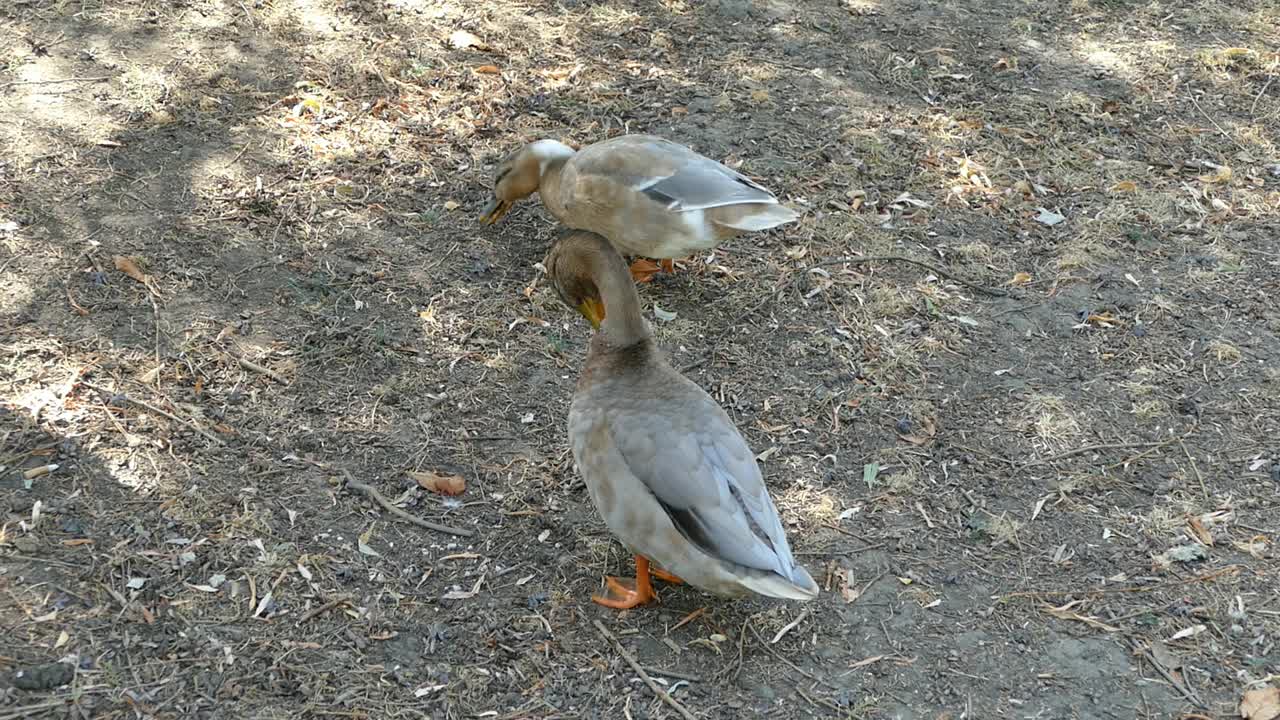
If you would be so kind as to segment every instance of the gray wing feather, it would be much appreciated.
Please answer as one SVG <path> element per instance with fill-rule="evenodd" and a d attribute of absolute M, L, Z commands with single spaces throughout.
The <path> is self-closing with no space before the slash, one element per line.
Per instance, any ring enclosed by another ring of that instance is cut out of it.
<path fill-rule="evenodd" d="M 634 135 L 620 137 L 584 148 L 575 159 L 575 164 L 583 174 L 608 176 L 674 211 L 692 211 L 745 203 L 777 204 L 778 200 L 770 191 L 743 175 L 682 145 L 656 136 Z"/>
<path fill-rule="evenodd" d="M 790 578 L 794 561 L 780 520 L 749 447 L 720 407 L 691 381 L 699 397 L 687 397 L 696 407 L 681 408 L 679 414 L 650 407 L 634 407 L 611 418 L 613 441 L 630 469 L 666 508 L 674 523 L 689 540 L 712 555 L 739 565 L 776 572 Z M 662 445 L 653 436 L 653 428 L 663 428 Z M 694 418 L 702 418 L 702 427 L 694 427 Z M 720 422 L 706 422 L 714 417 Z"/>
<path fill-rule="evenodd" d="M 674 211 L 691 211 L 747 203 L 777 204 L 777 198 L 770 192 L 749 179 L 718 163 L 698 156 L 695 160 L 680 167 L 675 174 L 666 177 L 649 179 L 637 189 Z"/>

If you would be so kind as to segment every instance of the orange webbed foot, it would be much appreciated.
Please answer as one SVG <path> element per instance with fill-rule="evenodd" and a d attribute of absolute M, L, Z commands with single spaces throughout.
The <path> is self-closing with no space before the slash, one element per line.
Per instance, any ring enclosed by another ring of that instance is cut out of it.
<path fill-rule="evenodd" d="M 656 263 L 650 260 L 641 258 L 635 261 L 631 264 L 629 270 L 634 282 L 639 283 L 643 283 L 652 282 L 653 276 L 661 272 L 661 267 Z"/>
<path fill-rule="evenodd" d="M 637 583 L 634 579 L 609 576 L 605 578 L 606 592 L 602 595 L 595 595 L 591 598 L 595 603 L 608 607 L 621 610 L 635 608 L 649 603 L 658 599 L 651 586 L 648 582 L 640 583 L 641 587 L 637 588 Z"/>

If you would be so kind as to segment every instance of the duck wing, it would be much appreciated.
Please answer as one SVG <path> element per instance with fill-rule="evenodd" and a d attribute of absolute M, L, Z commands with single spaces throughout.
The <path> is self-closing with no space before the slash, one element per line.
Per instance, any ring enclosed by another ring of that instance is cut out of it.
<path fill-rule="evenodd" d="M 656 498 L 684 537 L 709 555 L 736 565 L 776 574 L 790 580 L 798 575 L 779 515 L 769 495 L 752 452 L 727 415 L 701 388 L 681 376 L 656 397 L 635 400 L 608 413 L 612 440 L 630 470 Z"/>
<path fill-rule="evenodd" d="M 778 199 L 770 191 L 743 175 L 682 145 L 656 136 L 628 135 L 585 147 L 571 161 L 578 182 L 585 187 L 598 187 L 603 182 L 616 183 L 625 191 L 642 194 L 671 212 L 702 210 L 741 204 L 778 204 Z"/>

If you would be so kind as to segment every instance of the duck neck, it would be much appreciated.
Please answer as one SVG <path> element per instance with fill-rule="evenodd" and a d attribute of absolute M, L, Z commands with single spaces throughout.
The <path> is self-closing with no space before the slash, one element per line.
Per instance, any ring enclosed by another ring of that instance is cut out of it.
<path fill-rule="evenodd" d="M 560 191 L 562 175 L 566 162 L 570 156 L 566 155 L 552 158 L 544 161 L 541 168 L 538 191 L 543 204 L 557 219 L 563 219 L 565 210 Z"/>
<path fill-rule="evenodd" d="M 625 265 L 619 256 L 613 255 L 602 259 L 595 275 L 596 284 L 605 308 L 605 317 L 599 330 L 608 344 L 616 348 L 623 348 L 648 340 L 652 335 L 642 316 L 639 298 L 633 281 Z"/>

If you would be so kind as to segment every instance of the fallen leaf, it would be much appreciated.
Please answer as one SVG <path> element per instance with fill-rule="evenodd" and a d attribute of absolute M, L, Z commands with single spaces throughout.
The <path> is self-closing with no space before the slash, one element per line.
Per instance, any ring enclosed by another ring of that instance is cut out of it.
<path fill-rule="evenodd" d="M 408 475 L 413 479 L 423 488 L 429 491 L 444 495 L 455 496 L 464 492 L 466 485 L 465 481 L 460 475 L 442 475 L 428 471 L 409 471 Z"/>
<path fill-rule="evenodd" d="M 1010 285 L 1022 285 L 1029 284 L 1033 279 L 1032 275 L 1026 272 L 1018 272 L 1006 283 Z"/>
<path fill-rule="evenodd" d="M 677 317 L 677 313 L 669 311 L 663 309 L 655 303 L 653 307 L 654 314 L 657 319 L 664 322 L 669 322 L 675 320 Z"/>
<path fill-rule="evenodd" d="M 380 553 L 373 549 L 368 543 L 372 536 L 376 523 L 370 526 L 365 532 L 358 536 L 357 541 L 357 549 L 362 554 L 374 557 L 381 557 Z"/>
<path fill-rule="evenodd" d="M 269 591 L 262 597 L 255 610 L 252 617 L 259 617 L 270 607 L 272 600 L 272 593 Z"/>
<path fill-rule="evenodd" d="M 116 269 L 124 273 L 136 281 L 145 285 L 148 279 L 147 275 L 141 270 L 134 260 L 125 256 L 117 255 L 113 257 L 113 262 Z"/>
<path fill-rule="evenodd" d="M 1174 633 L 1168 640 L 1173 641 L 1193 637 L 1203 632 L 1207 629 L 1205 625 L 1201 624 L 1197 624 Z"/>
<path fill-rule="evenodd" d="M 688 114 L 688 108 L 684 106 L 673 106 L 670 111 L 671 116 L 683 116 Z"/>
<path fill-rule="evenodd" d="M 1129 193 L 1136 192 L 1138 188 L 1137 184 L 1132 181 L 1122 181 L 1117 183 L 1110 188 L 1111 192 L 1124 193 Z"/>
<path fill-rule="evenodd" d="M 1277 720 L 1280 716 L 1280 688 L 1272 687 L 1265 687 L 1260 689 L 1250 690 L 1245 693 L 1239 709 L 1241 717 L 1247 720 Z"/>
<path fill-rule="evenodd" d="M 128 580 L 125 587 L 132 590 L 139 590 L 144 587 L 148 579 L 143 577 L 133 577 Z"/>
<path fill-rule="evenodd" d="M 1200 519 L 1196 517 L 1192 517 L 1188 519 L 1188 525 L 1194 536 L 1198 540 L 1206 546 L 1213 546 L 1214 542 L 1211 534 Z"/>
<path fill-rule="evenodd" d="M 1034 219 L 1040 223 L 1050 227 L 1055 226 L 1065 221 L 1066 217 L 1058 213 L 1054 212 L 1042 207 L 1038 209 L 1038 213 Z"/>
<path fill-rule="evenodd" d="M 464 30 L 457 30 L 450 34 L 448 41 L 451 46 L 457 49 L 461 49 L 474 48 L 480 50 L 488 50 L 489 46 L 477 36 Z"/>
<path fill-rule="evenodd" d="M 1120 320 L 1113 315 L 1108 311 L 1091 314 L 1086 319 L 1086 324 L 1093 324 L 1103 328 L 1112 328 L 1122 324 Z"/>
<path fill-rule="evenodd" d="M 863 480 L 867 487 L 870 488 L 874 487 L 875 482 L 880 470 L 880 465 L 876 462 L 864 464 Z"/>
<path fill-rule="evenodd" d="M 1214 167 L 1214 172 L 1198 176 L 1198 179 L 1203 182 L 1211 184 L 1224 183 L 1230 181 L 1233 176 L 1233 170 L 1228 166 L 1220 165 Z"/>
<path fill-rule="evenodd" d="M 54 645 L 54 649 L 58 649 L 65 645 L 69 642 L 70 638 L 69 634 L 64 630 L 60 632 L 60 633 Z"/>
<path fill-rule="evenodd" d="M 764 90 L 756 90 L 751 93 L 751 99 L 754 104 L 764 104 L 771 101 L 770 94 Z"/>
<path fill-rule="evenodd" d="M 1262 535 L 1257 535 L 1247 541 L 1233 541 L 1232 544 L 1236 549 L 1246 553 L 1257 559 L 1261 559 L 1267 549 L 1268 539 Z"/>
<path fill-rule="evenodd" d="M 449 211 L 457 209 L 461 204 L 453 200 L 449 200 L 444 203 L 444 208 Z"/>
<path fill-rule="evenodd" d="M 500 74 L 500 69 L 495 65 L 482 65 L 474 69 L 474 72 L 478 74 Z"/>

